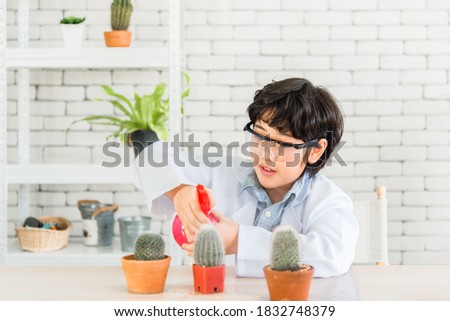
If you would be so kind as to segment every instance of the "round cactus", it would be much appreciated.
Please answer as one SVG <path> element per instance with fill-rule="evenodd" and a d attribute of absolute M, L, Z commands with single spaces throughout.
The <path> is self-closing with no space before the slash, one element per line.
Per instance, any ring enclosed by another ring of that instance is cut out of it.
<path fill-rule="evenodd" d="M 202 266 L 208 267 L 217 266 L 224 264 L 224 248 L 222 239 L 216 228 L 211 224 L 205 224 L 201 226 L 201 227 L 199 232 L 196 237 L 194 252 L 194 259 L 197 265 Z"/>
<path fill-rule="evenodd" d="M 127 30 L 129 27 L 131 16 L 133 10 L 133 6 L 130 0 L 113 0 L 111 7 L 111 26 L 113 30 Z"/>
<path fill-rule="evenodd" d="M 147 232 L 139 235 L 135 243 L 135 250 L 134 254 L 136 260 L 159 260 L 165 257 L 164 250 L 165 252 L 165 244 L 163 239 L 161 235 L 155 233 Z"/>
<path fill-rule="evenodd" d="M 289 226 L 278 226 L 274 231 L 272 237 L 272 246 L 271 269 L 279 271 L 295 271 L 300 269 L 300 251 L 301 253 L 300 243 L 297 231 L 293 227 Z"/>

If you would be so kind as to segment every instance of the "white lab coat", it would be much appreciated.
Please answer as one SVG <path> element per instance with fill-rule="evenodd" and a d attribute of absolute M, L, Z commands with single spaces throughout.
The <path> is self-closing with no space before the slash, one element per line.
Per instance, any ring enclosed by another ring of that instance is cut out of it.
<path fill-rule="evenodd" d="M 241 159 L 230 159 L 221 159 L 222 165 L 214 168 L 206 166 L 200 162 L 200 166 L 191 166 L 188 161 L 187 154 L 180 155 L 180 159 L 186 166 L 175 164 L 171 147 L 164 150 L 163 143 L 158 142 L 145 149 L 143 162 L 135 161 L 136 185 L 142 189 L 149 209 L 152 215 L 173 215 L 175 211 L 172 203 L 163 193 L 181 184 L 201 184 L 213 190 L 216 201 L 215 210 L 239 223 L 238 246 L 236 258 L 236 275 L 244 277 L 263 277 L 263 267 L 270 262 L 271 240 L 272 233 L 262 228 L 253 226 L 257 203 L 257 198 L 247 189 L 240 193 L 242 185 L 236 177 L 246 175 L 252 168 L 240 166 Z M 352 200 L 330 180 L 322 175 L 316 175 L 305 183 L 299 196 L 303 199 L 295 200 L 286 207 L 281 221 L 281 225 L 292 225 L 299 233 L 303 248 L 302 261 L 315 267 L 315 277 L 326 277 L 335 276 L 347 272 L 353 260 L 359 231 L 358 224 L 353 214 Z M 166 156 L 169 165 L 162 167 L 151 166 L 148 162 L 148 154 L 158 163 Z"/>

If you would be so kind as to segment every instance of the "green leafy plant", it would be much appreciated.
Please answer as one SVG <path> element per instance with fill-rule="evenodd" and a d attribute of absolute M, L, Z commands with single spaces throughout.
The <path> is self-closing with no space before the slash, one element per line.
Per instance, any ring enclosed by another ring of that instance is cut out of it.
<path fill-rule="evenodd" d="M 106 137 L 106 140 L 119 137 L 122 142 L 124 141 L 124 135 L 140 130 L 145 130 L 154 131 L 160 140 L 168 140 L 168 133 L 167 122 L 169 118 L 169 98 L 163 98 L 167 87 L 166 83 L 159 83 L 154 90 L 152 94 L 140 96 L 136 92 L 134 95 L 134 104 L 126 97 L 116 92 L 108 86 L 104 85 L 101 86 L 107 95 L 116 98 L 111 100 L 106 100 L 122 113 L 122 117 L 118 117 L 109 115 L 100 115 L 90 116 L 75 121 L 69 126 L 68 131 L 75 123 L 84 121 L 96 125 L 103 125 L 112 126 L 118 128 L 112 134 Z M 190 85 L 190 77 L 185 73 L 183 73 L 187 89 L 182 93 L 181 98 L 182 103 L 181 110 L 181 114 L 184 115 L 183 99 L 189 96 L 190 92 L 189 83 Z M 95 99 L 98 101 L 105 101 L 101 99 Z"/>
<path fill-rule="evenodd" d="M 194 252 L 194 259 L 197 265 L 201 266 L 210 267 L 222 265 L 224 261 L 224 248 L 222 239 L 216 228 L 211 224 L 205 224 L 201 226 L 201 227 L 199 232 L 196 237 Z"/>
<path fill-rule="evenodd" d="M 84 22 L 86 18 L 84 17 L 82 18 L 74 16 L 68 16 L 70 17 L 66 17 L 62 19 L 61 18 L 60 24 L 80 24 Z"/>
<path fill-rule="evenodd" d="M 272 250 L 271 263 L 270 265 L 273 270 L 282 271 L 296 271 L 301 269 L 300 260 L 300 241 L 296 231 L 293 227 L 289 226 L 278 226 L 274 231 L 272 237 Z"/>
<path fill-rule="evenodd" d="M 129 28 L 131 17 L 133 10 L 133 6 L 130 0 L 113 0 L 111 7 L 111 24 L 112 30 L 126 30 Z"/>
<path fill-rule="evenodd" d="M 139 235 L 135 242 L 135 248 L 134 255 L 136 260 L 162 260 L 165 256 L 164 252 L 165 250 L 165 245 L 164 240 L 160 234 L 150 232 L 146 232 Z"/>

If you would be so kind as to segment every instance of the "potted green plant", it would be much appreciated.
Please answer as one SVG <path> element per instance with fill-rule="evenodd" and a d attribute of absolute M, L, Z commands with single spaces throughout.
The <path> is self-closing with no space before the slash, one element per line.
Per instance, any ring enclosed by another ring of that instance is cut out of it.
<path fill-rule="evenodd" d="M 84 32 L 84 27 L 83 23 L 86 19 L 74 16 L 70 16 L 64 18 L 60 20 L 61 27 L 63 40 L 65 48 L 70 49 L 77 49 L 82 47 L 82 44 Z"/>
<path fill-rule="evenodd" d="M 197 233 L 194 249 L 194 260 L 193 269 L 194 287 L 195 291 L 206 294 L 223 292 L 224 286 L 226 267 L 224 263 L 224 250 L 222 238 L 215 227 L 211 223 L 202 225 L 198 234 Z"/>
<path fill-rule="evenodd" d="M 136 92 L 134 95 L 134 103 L 124 96 L 116 92 L 108 86 L 104 85 L 102 87 L 106 94 L 114 98 L 113 100 L 107 100 L 122 114 L 121 116 L 103 115 L 97 115 L 89 116 L 73 122 L 68 129 L 77 122 L 85 121 L 91 124 L 95 124 L 111 126 L 118 129 L 105 138 L 107 139 L 119 137 L 122 142 L 126 141 L 129 145 L 134 147 L 136 157 L 145 147 L 156 141 L 168 139 L 168 133 L 167 122 L 169 118 L 169 99 L 164 97 L 167 86 L 164 82 L 157 85 L 152 94 L 140 96 Z M 183 72 L 187 89 L 181 94 L 181 100 L 189 96 L 190 90 L 189 86 L 190 80 L 189 76 Z M 180 110 L 183 116 L 183 103 Z"/>
<path fill-rule="evenodd" d="M 130 47 L 132 33 L 128 31 L 133 10 L 133 6 L 130 0 L 113 0 L 110 7 L 111 11 L 111 25 L 112 31 L 104 32 L 105 42 L 107 47 Z"/>
<path fill-rule="evenodd" d="M 121 262 L 127 284 L 128 291 L 132 293 L 146 294 L 163 292 L 171 259 L 170 256 L 165 255 L 165 244 L 161 235 L 150 232 L 146 232 L 139 235 L 136 240 L 134 254 L 128 255 L 121 258 Z"/>
<path fill-rule="evenodd" d="M 272 237 L 272 244 L 271 263 L 263 268 L 269 292 L 270 298 L 273 301 L 287 300 L 292 301 L 307 300 L 309 295 L 310 286 L 314 271 L 314 267 L 308 264 L 301 263 L 301 243 L 296 230 L 290 226 L 278 226 L 274 231 Z"/>

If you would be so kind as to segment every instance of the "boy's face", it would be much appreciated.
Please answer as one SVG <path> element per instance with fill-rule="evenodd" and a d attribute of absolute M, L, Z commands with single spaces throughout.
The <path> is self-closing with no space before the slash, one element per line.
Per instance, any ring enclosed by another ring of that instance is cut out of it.
<path fill-rule="evenodd" d="M 260 183 L 264 188 L 273 202 L 281 200 L 284 195 L 288 192 L 295 182 L 301 175 L 305 169 L 304 155 L 307 149 L 296 149 L 293 147 L 283 147 L 276 143 L 263 141 L 257 145 L 253 150 L 256 157 L 253 157 L 253 165 L 257 176 Z M 276 129 L 271 127 L 262 120 L 258 120 L 255 124 L 253 130 L 259 134 L 281 142 L 300 144 L 305 143 L 300 139 L 294 138 L 290 132 L 280 132 Z"/>

